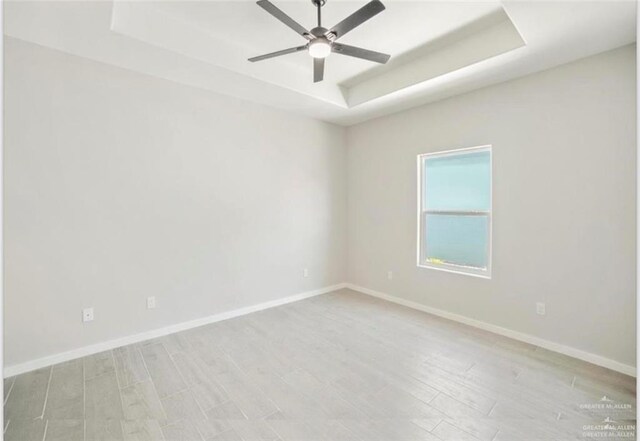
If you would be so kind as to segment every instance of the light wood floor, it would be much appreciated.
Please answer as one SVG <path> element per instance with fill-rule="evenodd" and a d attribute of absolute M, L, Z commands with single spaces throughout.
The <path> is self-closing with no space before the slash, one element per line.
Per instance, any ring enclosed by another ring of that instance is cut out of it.
<path fill-rule="evenodd" d="M 599 439 L 631 439 L 635 423 L 635 379 L 564 356 L 349 291 L 345 290 L 46 368 L 5 380 L 5 441 L 184 440 L 189 441 L 230 440 L 477 440 L 494 441 Z"/>

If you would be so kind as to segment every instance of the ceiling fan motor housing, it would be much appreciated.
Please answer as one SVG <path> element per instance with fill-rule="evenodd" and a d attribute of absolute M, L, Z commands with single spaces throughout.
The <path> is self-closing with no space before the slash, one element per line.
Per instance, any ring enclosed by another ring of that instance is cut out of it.
<path fill-rule="evenodd" d="M 328 31 L 329 30 L 321 26 L 319 26 L 314 28 L 313 28 L 309 31 L 311 35 L 312 35 L 317 38 L 321 38 L 325 36 L 325 35 Z"/>

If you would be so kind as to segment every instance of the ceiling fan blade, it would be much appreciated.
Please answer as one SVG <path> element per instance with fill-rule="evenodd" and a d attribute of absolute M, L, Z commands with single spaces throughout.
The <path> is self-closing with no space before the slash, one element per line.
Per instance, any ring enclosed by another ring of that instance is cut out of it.
<path fill-rule="evenodd" d="M 273 16 L 292 29 L 297 33 L 307 39 L 311 41 L 314 37 L 309 33 L 310 32 L 274 5 L 268 0 L 260 0 L 256 3 Z"/>
<path fill-rule="evenodd" d="M 248 59 L 248 61 L 253 62 L 261 61 L 267 59 L 284 55 L 301 51 L 308 48 L 305 46 L 300 46 L 298 47 L 290 48 L 258 56 L 254 57 Z"/>
<path fill-rule="evenodd" d="M 349 56 L 363 59 L 379 63 L 384 64 L 390 59 L 390 55 L 365 49 L 357 47 L 342 44 L 338 43 L 333 43 L 332 47 L 332 51 L 336 53 Z"/>
<path fill-rule="evenodd" d="M 350 31 L 384 10 L 385 6 L 378 0 L 372 0 L 354 13 L 346 18 L 329 30 L 329 33 L 334 34 L 338 39 Z"/>
<path fill-rule="evenodd" d="M 319 82 L 323 80 L 325 59 L 323 58 L 314 58 L 314 66 L 313 64 L 314 70 L 314 83 Z"/>

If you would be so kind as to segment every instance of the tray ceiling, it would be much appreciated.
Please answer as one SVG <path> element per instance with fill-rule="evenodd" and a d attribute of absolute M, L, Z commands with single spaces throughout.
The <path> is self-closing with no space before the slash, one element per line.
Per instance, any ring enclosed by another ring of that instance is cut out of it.
<path fill-rule="evenodd" d="M 5 2 L 5 34 L 69 53 L 208 90 L 258 102 L 340 124 L 347 125 L 545 69 L 635 41 L 635 1 L 556 2 L 412 1 L 384 1 L 387 9 L 346 36 L 340 42 L 391 54 L 392 60 L 384 66 L 332 53 L 326 60 L 325 82 L 313 84 L 312 79 L 312 60 L 305 51 L 257 63 L 246 62 L 248 57 L 303 44 L 304 40 L 250 1 L 118 1 L 41 2 L 19 1 Z M 313 27 L 315 11 L 310 1 L 271 1 L 304 26 Z M 323 10 L 323 22 L 330 26 L 362 6 L 365 2 L 329 0 Z"/>

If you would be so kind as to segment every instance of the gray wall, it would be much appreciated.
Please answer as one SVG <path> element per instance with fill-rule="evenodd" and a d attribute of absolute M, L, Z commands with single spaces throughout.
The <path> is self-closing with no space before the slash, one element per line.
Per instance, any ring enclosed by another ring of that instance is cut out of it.
<path fill-rule="evenodd" d="M 8 38 L 5 53 L 5 364 L 10 365 L 113 339 L 346 281 L 346 155 L 343 128 L 82 59 Z M 81 308 L 95 306 L 95 321 L 85 326 L 81 321 Z M 156 295 L 159 309 L 145 310 L 148 295 Z M 304 267 L 309 269 L 309 278 L 303 278 Z"/>
<path fill-rule="evenodd" d="M 5 47 L 5 364 L 13 365 L 69 350 L 347 281 L 369 288 L 635 365 L 635 47 L 627 47 L 524 78 L 345 129 L 67 55 L 8 38 Z M 494 145 L 494 204 L 493 279 L 485 280 L 416 267 L 416 154 L 484 144 Z M 95 306 L 96 321 L 84 326 L 79 318 L 82 307 Z M 159 309 L 145 310 L 145 297 L 156 295 Z M 547 316 L 535 315 L 536 301 L 547 302 Z M 387 280 L 387 270 L 394 270 L 394 280 Z"/>
<path fill-rule="evenodd" d="M 636 170 L 636 89 L 635 46 L 629 46 L 534 75 L 354 126 L 348 130 L 348 280 L 357 285 L 549 340 L 635 366 L 636 264 L 635 250 Z M 493 278 L 488 280 L 416 267 L 416 154 L 474 146 L 493 144 L 494 176 Z M 535 302 L 546 302 L 547 316 L 536 316 Z M 393 280 L 387 280 L 387 270 L 395 271 Z"/>

